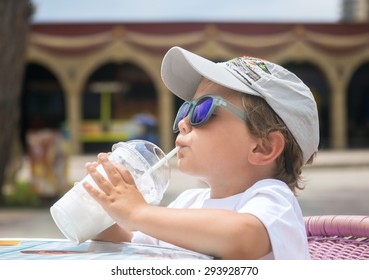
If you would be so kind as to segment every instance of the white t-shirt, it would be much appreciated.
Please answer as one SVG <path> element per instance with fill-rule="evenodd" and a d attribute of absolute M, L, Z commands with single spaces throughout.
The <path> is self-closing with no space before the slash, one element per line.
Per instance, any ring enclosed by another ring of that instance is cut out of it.
<path fill-rule="evenodd" d="M 258 182 L 244 192 L 233 196 L 221 199 L 210 199 L 210 189 L 191 189 L 186 191 L 179 195 L 180 196 L 167 207 L 172 208 L 204 208 L 223 209 L 236 211 L 240 213 L 247 213 L 256 216 L 264 225 L 268 232 L 272 247 L 272 252 L 261 259 L 283 259 L 287 260 L 298 259 L 310 259 L 306 233 L 302 212 L 295 196 L 286 184 L 278 180 L 270 179 L 266 179 Z M 139 232 L 135 232 L 131 242 L 167 247 L 178 248 L 177 246 L 161 241 Z"/>

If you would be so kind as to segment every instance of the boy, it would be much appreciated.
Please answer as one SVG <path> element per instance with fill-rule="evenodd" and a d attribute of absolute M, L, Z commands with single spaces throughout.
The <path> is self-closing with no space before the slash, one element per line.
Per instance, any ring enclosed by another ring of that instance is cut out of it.
<path fill-rule="evenodd" d="M 144 201 L 128 171 L 109 162 L 106 154 L 100 154 L 97 160 L 103 164 L 110 181 L 105 180 L 96 170 L 97 162 L 86 164 L 86 168 L 102 190 L 97 190 L 85 183 L 85 188 L 115 220 L 117 223 L 97 236 L 97 240 L 128 241 L 165 246 L 176 246 L 195 251 L 222 259 L 309 259 L 306 234 L 302 214 L 294 193 L 299 187 L 301 168 L 305 163 L 310 163 L 318 148 L 319 136 L 318 115 L 315 101 L 309 89 L 295 75 L 276 64 L 255 58 L 242 57 L 221 63 L 215 63 L 178 47 L 173 47 L 164 57 L 162 67 L 162 80 L 172 92 L 186 101 L 179 110 L 173 126 L 173 132 L 179 132 L 175 144 L 181 148 L 178 152 L 178 169 L 199 178 L 209 185 L 209 189 L 194 189 L 185 191 L 167 208 L 149 205 Z"/>

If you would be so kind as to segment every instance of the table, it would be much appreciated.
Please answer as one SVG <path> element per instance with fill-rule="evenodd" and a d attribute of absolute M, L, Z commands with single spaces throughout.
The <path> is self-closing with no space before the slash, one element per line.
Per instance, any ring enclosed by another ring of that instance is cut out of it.
<path fill-rule="evenodd" d="M 0 260 L 43 260 L 47 259 L 66 260 L 93 260 L 105 260 L 109 259 L 118 260 L 136 260 L 140 259 L 147 260 L 156 259 L 160 260 L 167 259 L 197 259 L 210 260 L 213 258 L 192 251 L 169 248 L 160 247 L 148 245 L 129 243 L 115 243 L 109 242 L 87 241 L 81 244 L 76 244 L 66 239 L 12 239 L 0 238 Z"/>

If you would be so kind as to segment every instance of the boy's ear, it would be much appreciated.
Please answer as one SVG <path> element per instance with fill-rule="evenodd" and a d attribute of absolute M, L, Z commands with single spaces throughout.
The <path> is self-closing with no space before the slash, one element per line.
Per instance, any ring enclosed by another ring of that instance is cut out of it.
<path fill-rule="evenodd" d="M 250 163 L 257 165 L 265 165 L 269 164 L 278 158 L 283 151 L 285 146 L 285 139 L 283 135 L 280 131 L 274 131 L 270 132 L 266 138 L 259 138 L 255 146 L 252 151 L 249 155 L 249 159 Z"/>

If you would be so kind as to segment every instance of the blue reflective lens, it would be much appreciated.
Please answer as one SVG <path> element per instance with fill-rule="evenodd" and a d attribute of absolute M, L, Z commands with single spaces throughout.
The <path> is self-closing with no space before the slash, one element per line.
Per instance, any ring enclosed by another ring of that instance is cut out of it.
<path fill-rule="evenodd" d="M 199 100 L 197 104 L 195 106 L 191 115 L 191 123 L 192 125 L 196 125 L 200 124 L 206 120 L 208 119 L 208 115 L 213 103 L 213 99 L 208 97 L 209 98 L 204 98 Z"/>
<path fill-rule="evenodd" d="M 184 118 L 188 115 L 190 108 L 190 102 L 185 102 L 180 108 L 177 114 L 174 124 L 174 129 L 178 129 L 178 123 Z"/>

